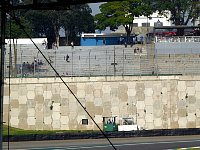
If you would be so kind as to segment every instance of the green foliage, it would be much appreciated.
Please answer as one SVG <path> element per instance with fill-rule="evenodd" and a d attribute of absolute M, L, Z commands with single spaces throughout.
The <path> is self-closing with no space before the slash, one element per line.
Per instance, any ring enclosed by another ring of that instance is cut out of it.
<path fill-rule="evenodd" d="M 171 15 L 170 20 L 171 20 L 173 24 L 178 25 L 187 25 L 189 21 L 194 21 L 199 15 L 199 1 L 197 0 L 164 0 L 166 1 L 160 0 L 154 0 L 153 3 L 154 3 L 156 8 L 160 13 L 161 14 L 165 14 L 167 13 L 166 10 L 170 12 Z"/>
<path fill-rule="evenodd" d="M 6 126 L 8 125 L 4 125 L 3 128 L 3 136 L 8 136 L 8 132 L 10 136 L 11 135 L 23 135 L 38 134 L 52 134 L 67 133 L 74 133 L 87 132 L 85 133 L 94 132 L 98 132 L 100 131 L 86 130 L 82 131 L 76 130 L 25 130 L 17 128 Z"/>
<path fill-rule="evenodd" d="M 87 5 L 79 5 L 72 7 L 70 11 L 62 11 L 62 14 L 60 18 L 61 26 L 62 27 L 63 27 L 68 34 L 70 39 L 73 40 L 75 40 L 76 36 L 82 34 L 80 33 L 85 32 L 89 33 L 94 32 L 95 28 L 94 27 L 94 21 L 93 16 L 89 13 L 91 13 L 91 10 L 89 6 Z"/>
<path fill-rule="evenodd" d="M 8 19 L 6 23 L 6 38 L 27 38 L 27 36 L 16 22 L 15 20 L 9 19 Z M 25 28 L 24 28 L 29 35 L 32 35 L 31 30 L 32 28 L 30 22 L 23 17 L 19 17 L 18 19 L 20 22 Z"/>
<path fill-rule="evenodd" d="M 96 28 L 102 30 L 109 26 L 111 30 L 115 30 L 121 25 L 123 25 L 125 27 L 127 34 L 131 34 L 130 33 L 132 30 L 132 26 L 134 18 L 134 17 L 138 17 L 141 15 L 149 15 L 153 12 L 151 8 L 147 3 L 142 0 L 123 0 L 125 1 L 121 1 L 109 2 L 101 5 L 100 8 L 101 13 L 95 15 L 95 20 Z"/>
<path fill-rule="evenodd" d="M 94 27 L 94 21 L 93 16 L 89 13 L 91 13 L 91 10 L 88 5 L 77 5 L 75 6 L 71 6 L 71 10 L 62 10 L 58 11 L 54 10 L 19 10 L 16 14 L 17 18 L 19 18 L 22 25 L 25 26 L 25 30 L 33 37 L 47 37 L 48 41 L 49 47 L 51 47 L 52 43 L 57 41 L 59 38 L 59 31 L 61 27 L 63 28 L 70 33 L 70 40 L 76 40 L 77 36 L 78 35 L 83 32 L 94 32 L 95 28 Z M 10 26 L 9 28 L 10 22 L 7 22 L 7 28 L 6 32 L 7 37 L 10 37 L 10 28 L 11 30 L 11 36 L 15 38 L 24 38 L 27 36 L 26 35 L 15 22 L 14 20 L 11 20 L 11 29 Z"/>

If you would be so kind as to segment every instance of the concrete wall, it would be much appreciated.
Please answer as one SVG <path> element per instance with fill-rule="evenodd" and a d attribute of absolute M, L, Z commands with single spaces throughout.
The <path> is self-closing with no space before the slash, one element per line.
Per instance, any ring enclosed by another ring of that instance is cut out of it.
<path fill-rule="evenodd" d="M 200 52 L 199 45 L 200 47 L 200 42 L 161 42 L 159 43 L 155 43 L 155 53 L 160 54 L 199 54 Z"/>
<path fill-rule="evenodd" d="M 109 116 L 117 116 L 117 123 L 121 117 L 133 117 L 135 123 L 136 123 L 145 129 L 161 129 L 184 128 L 200 128 L 200 76 L 162 76 L 158 77 L 154 76 L 144 76 L 141 77 L 111 77 L 81 78 L 64 78 L 65 81 L 83 105 L 90 113 L 94 118 L 94 119 L 102 128 L 102 117 Z M 40 130 L 49 129 L 56 130 L 60 129 L 65 130 L 79 129 L 77 130 L 88 129 L 97 129 L 94 124 L 69 91 L 59 79 L 55 78 L 29 78 L 17 79 L 12 78 L 10 82 L 11 83 L 10 87 L 11 91 L 9 95 L 8 79 L 5 81 L 4 100 L 4 120 L 7 124 L 10 117 L 10 126 L 18 128 Z M 82 119 L 88 119 L 88 125 L 82 125 Z"/>

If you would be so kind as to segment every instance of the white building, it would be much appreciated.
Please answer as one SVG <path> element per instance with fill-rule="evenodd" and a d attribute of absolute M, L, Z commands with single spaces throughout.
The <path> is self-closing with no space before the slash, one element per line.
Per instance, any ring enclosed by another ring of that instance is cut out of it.
<path fill-rule="evenodd" d="M 147 16 L 134 17 L 136 18 L 133 21 L 134 28 L 135 27 L 153 27 L 159 24 L 161 26 L 171 26 L 172 24 L 170 20 L 169 22 L 170 13 L 168 13 L 167 17 L 159 15 L 158 12 L 157 12 L 147 17 Z"/>
<path fill-rule="evenodd" d="M 167 14 L 169 15 L 163 16 L 164 15 L 159 15 L 158 12 L 156 12 L 151 15 L 147 17 L 148 16 L 143 16 L 135 17 L 133 21 L 133 30 L 132 32 L 136 34 L 144 34 L 148 32 L 153 30 L 153 27 L 158 26 L 171 26 L 172 24 L 170 20 L 169 21 L 170 15 L 170 13 Z M 123 26 L 121 26 L 114 32 L 121 33 L 126 33 L 126 32 Z"/>

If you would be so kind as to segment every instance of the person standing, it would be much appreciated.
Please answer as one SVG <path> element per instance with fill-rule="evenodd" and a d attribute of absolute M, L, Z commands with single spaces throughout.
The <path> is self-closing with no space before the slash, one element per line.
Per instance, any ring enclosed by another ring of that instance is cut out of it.
<path fill-rule="evenodd" d="M 71 44 L 72 50 L 74 47 L 74 42 L 72 40 Z"/>

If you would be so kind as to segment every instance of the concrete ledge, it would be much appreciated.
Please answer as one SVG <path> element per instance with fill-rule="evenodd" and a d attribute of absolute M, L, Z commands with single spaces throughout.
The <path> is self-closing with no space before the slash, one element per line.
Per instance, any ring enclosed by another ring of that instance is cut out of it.
<path fill-rule="evenodd" d="M 191 128 L 189 129 L 165 129 L 149 130 L 145 130 L 126 132 L 106 132 L 105 134 L 110 138 L 119 138 L 138 137 L 142 137 L 161 136 L 172 136 L 191 135 L 199 135 L 200 133 L 200 128 Z M 83 133 L 79 132 L 81 133 L 60 133 L 44 135 L 40 134 L 23 135 L 9 136 L 9 140 L 10 142 L 27 141 L 33 141 L 52 140 L 61 140 L 80 139 L 95 139 L 104 138 L 104 136 L 99 132 L 93 132 Z M 3 139 L 4 143 L 8 141 L 8 136 L 4 136 Z"/>

